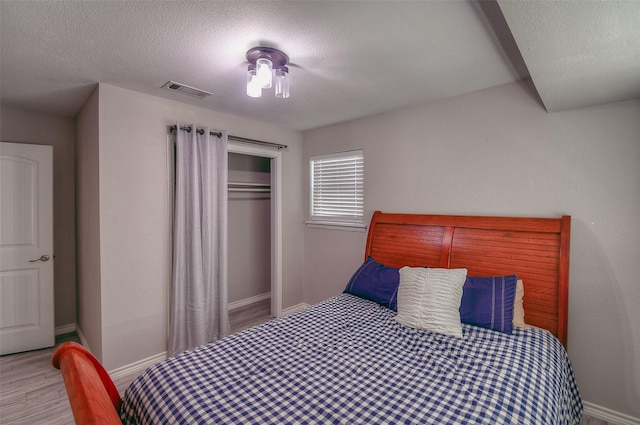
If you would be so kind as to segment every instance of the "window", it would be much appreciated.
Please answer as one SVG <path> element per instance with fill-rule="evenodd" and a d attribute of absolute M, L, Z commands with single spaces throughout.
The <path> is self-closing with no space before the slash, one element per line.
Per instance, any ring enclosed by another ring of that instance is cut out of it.
<path fill-rule="evenodd" d="M 311 202 L 311 220 L 308 224 L 315 224 L 358 227 L 363 227 L 363 188 L 364 174 L 363 151 L 359 150 L 326 155 L 312 156 L 310 160 Z"/>

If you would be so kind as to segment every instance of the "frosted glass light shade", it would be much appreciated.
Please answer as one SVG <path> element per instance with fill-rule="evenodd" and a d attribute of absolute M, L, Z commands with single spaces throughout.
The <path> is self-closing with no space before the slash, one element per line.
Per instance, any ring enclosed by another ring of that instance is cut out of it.
<path fill-rule="evenodd" d="M 260 46 L 249 49 L 246 54 L 246 58 L 249 65 L 249 73 L 247 79 L 247 94 L 252 97 L 261 97 L 261 90 L 275 87 L 274 93 L 277 98 L 288 98 L 290 95 L 290 82 L 287 65 L 289 61 L 288 57 L 284 52 L 272 47 Z"/>
<path fill-rule="evenodd" d="M 262 93 L 262 87 L 259 82 L 256 75 L 256 69 L 254 68 L 247 71 L 247 95 L 256 98 L 261 97 Z"/>
<path fill-rule="evenodd" d="M 288 98 L 290 95 L 290 86 L 289 75 L 286 69 L 277 69 L 275 73 L 275 96 L 278 98 Z"/>
<path fill-rule="evenodd" d="M 273 65 L 270 59 L 265 58 L 261 58 L 256 61 L 256 75 L 258 80 L 261 87 L 267 89 L 272 87 L 272 83 Z"/>

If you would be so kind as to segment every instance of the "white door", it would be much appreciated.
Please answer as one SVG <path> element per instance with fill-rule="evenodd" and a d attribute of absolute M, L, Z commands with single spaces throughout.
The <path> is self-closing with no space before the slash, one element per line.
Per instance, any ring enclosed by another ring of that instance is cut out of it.
<path fill-rule="evenodd" d="M 52 208 L 53 196 L 52 147 L 2 142 L 0 148 L 0 354 L 5 354 L 53 346 L 55 342 L 53 294 L 53 217 Z"/>

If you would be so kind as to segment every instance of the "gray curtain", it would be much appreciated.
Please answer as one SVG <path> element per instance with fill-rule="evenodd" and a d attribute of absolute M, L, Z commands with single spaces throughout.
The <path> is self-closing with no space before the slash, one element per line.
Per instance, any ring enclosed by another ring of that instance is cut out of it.
<path fill-rule="evenodd" d="M 170 303 L 169 356 L 173 356 L 181 352 L 226 336 L 229 332 L 229 324 L 227 302 L 227 194 L 228 152 L 226 131 L 221 138 L 209 135 L 209 128 L 204 128 L 204 134 L 199 134 L 193 125 L 182 125 L 193 129 L 191 131 L 181 130 L 178 123 L 175 146 L 175 183 L 173 221 L 173 256 Z"/>

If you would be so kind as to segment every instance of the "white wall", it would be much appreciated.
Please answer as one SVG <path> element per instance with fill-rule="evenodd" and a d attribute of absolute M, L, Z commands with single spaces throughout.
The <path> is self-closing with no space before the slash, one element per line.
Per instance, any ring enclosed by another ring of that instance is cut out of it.
<path fill-rule="evenodd" d="M 99 84 L 100 256 L 102 303 L 102 360 L 108 370 L 153 356 L 166 350 L 170 248 L 170 233 L 166 151 L 167 127 L 178 121 L 228 130 L 229 134 L 286 144 L 290 147 L 283 154 L 283 308 L 302 302 L 302 232 L 303 214 L 300 202 L 302 195 L 302 136 L 300 132 L 212 111 L 107 85 Z"/>
<path fill-rule="evenodd" d="M 36 144 L 53 146 L 54 228 L 54 283 L 55 327 L 73 326 L 76 322 L 76 293 L 75 284 L 76 280 L 75 237 L 75 179 L 74 172 L 75 152 L 74 145 L 75 135 L 73 119 L 54 116 L 11 108 L 3 106 L 1 110 L 0 140 L 8 142 Z"/>
<path fill-rule="evenodd" d="M 304 132 L 304 162 L 311 155 L 363 148 L 365 164 L 365 211 L 368 221 L 373 211 L 487 215 L 538 216 L 572 215 L 568 349 L 584 401 L 640 418 L 640 308 L 640 286 L 637 282 L 637 265 L 640 258 L 640 100 L 560 113 L 547 114 L 519 82 L 393 112 Z M 363 259 L 366 233 L 305 229 L 305 268 L 304 301 L 312 304 L 342 291 L 351 274 Z M 304 202 L 308 206 L 308 190 Z"/>

